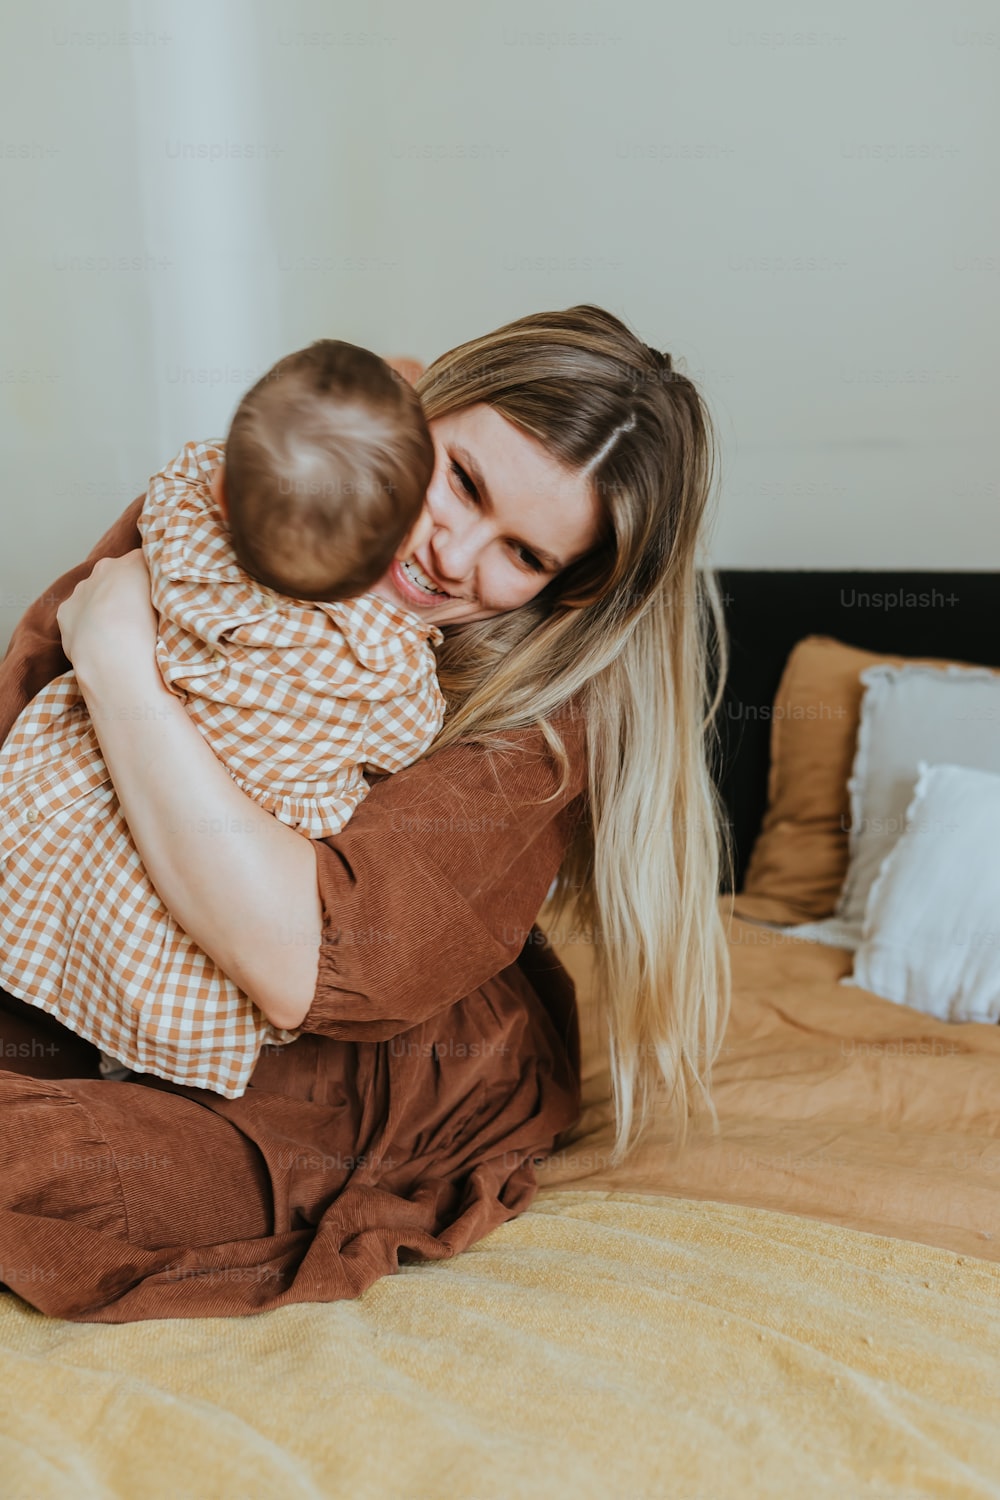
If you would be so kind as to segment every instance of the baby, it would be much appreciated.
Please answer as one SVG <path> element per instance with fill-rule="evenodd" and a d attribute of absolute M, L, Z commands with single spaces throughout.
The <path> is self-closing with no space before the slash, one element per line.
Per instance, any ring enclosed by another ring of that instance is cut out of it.
<path fill-rule="evenodd" d="M 266 810 L 310 839 L 339 833 L 368 790 L 362 767 L 390 773 L 412 763 L 435 739 L 445 716 L 432 647 L 443 634 L 413 611 L 370 592 L 397 558 L 411 557 L 429 524 L 423 501 L 434 469 L 434 448 L 417 394 L 376 355 L 347 343 L 324 339 L 282 360 L 243 397 L 224 442 L 191 443 L 151 481 L 138 521 L 158 622 L 156 657 L 161 674 L 239 786 Z M 146 875 L 121 810 L 73 670 L 45 686 L 19 715 L 0 751 L 0 982 L 10 993 L 47 1011 L 102 1050 L 105 1076 L 124 1076 L 133 1069 L 237 1098 L 244 1092 L 263 1044 L 293 1041 L 297 1033 L 276 1028 L 173 920 Z"/>

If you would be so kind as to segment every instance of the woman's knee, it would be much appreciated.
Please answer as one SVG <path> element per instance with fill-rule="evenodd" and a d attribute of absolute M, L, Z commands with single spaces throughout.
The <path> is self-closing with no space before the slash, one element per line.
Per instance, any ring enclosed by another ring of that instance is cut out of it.
<path fill-rule="evenodd" d="M 0 1071 L 0 1206 L 52 1220 L 73 1222 L 143 1248 L 186 1247 L 264 1236 L 273 1232 L 273 1199 L 269 1174 L 258 1148 L 229 1121 L 181 1095 L 132 1083 L 89 1079 L 60 1081 L 28 1077 Z"/>
<path fill-rule="evenodd" d="M 80 1223 L 88 1228 L 123 1240 L 128 1238 L 127 1209 L 119 1173 L 107 1141 L 86 1108 L 59 1082 L 0 1070 L 0 1205 L 7 1209 L 41 1218 Z"/>
<path fill-rule="evenodd" d="M 169 1087 L 100 1079 L 78 1079 L 64 1085 L 87 1111 L 111 1151 L 121 1187 L 130 1243 L 147 1248 L 206 1245 L 264 1236 L 273 1233 L 274 1206 L 270 1175 L 257 1145 L 224 1116 Z"/>

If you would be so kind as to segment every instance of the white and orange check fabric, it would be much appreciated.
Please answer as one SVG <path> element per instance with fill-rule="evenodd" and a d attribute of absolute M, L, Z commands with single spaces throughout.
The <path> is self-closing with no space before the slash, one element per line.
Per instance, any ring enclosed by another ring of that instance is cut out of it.
<path fill-rule="evenodd" d="M 362 766 L 391 773 L 410 763 L 434 740 L 445 713 L 430 643 L 444 639 L 439 628 L 370 594 L 336 603 L 294 600 L 270 590 L 240 569 L 208 485 L 225 455 L 222 441 L 188 443 L 170 465 L 152 478 L 138 524 L 159 620 L 156 657 L 161 673 L 238 785 L 262 807 L 309 838 L 339 833 L 368 791 Z M 243 1094 L 262 1046 L 291 1042 L 297 1033 L 276 1028 L 175 922 L 147 877 L 121 810 L 73 670 L 45 686 L 19 715 L 0 751 L 0 982 L 10 993 L 57 1016 L 64 1024 L 131 1068 L 236 1098 Z"/>

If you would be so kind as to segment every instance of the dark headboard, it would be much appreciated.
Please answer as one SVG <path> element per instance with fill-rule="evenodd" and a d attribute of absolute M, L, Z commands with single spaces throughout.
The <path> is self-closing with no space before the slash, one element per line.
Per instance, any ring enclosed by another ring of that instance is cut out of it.
<path fill-rule="evenodd" d="M 716 776 L 732 826 L 738 890 L 766 805 L 770 733 L 769 709 L 789 653 L 797 641 L 810 634 L 826 635 L 868 650 L 908 656 L 934 656 L 1000 668 L 1000 572 L 803 571 L 719 569 L 718 574 L 728 626 L 730 657 L 728 680 L 719 718 L 722 758 Z"/>

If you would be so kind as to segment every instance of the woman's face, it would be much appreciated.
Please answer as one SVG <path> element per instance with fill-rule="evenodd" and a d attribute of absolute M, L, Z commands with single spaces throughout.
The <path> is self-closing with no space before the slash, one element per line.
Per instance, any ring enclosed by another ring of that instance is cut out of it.
<path fill-rule="evenodd" d="M 588 481 L 549 456 L 538 442 L 487 405 L 478 402 L 429 422 L 437 460 L 422 515 L 385 576 L 370 591 L 391 603 L 407 607 L 432 624 L 485 619 L 517 608 L 535 596 L 567 566 L 596 545 L 600 520 L 597 497 Z M 428 581 L 444 592 L 436 595 L 420 586 Z M 408 574 L 415 566 L 422 576 L 418 582 Z"/>

